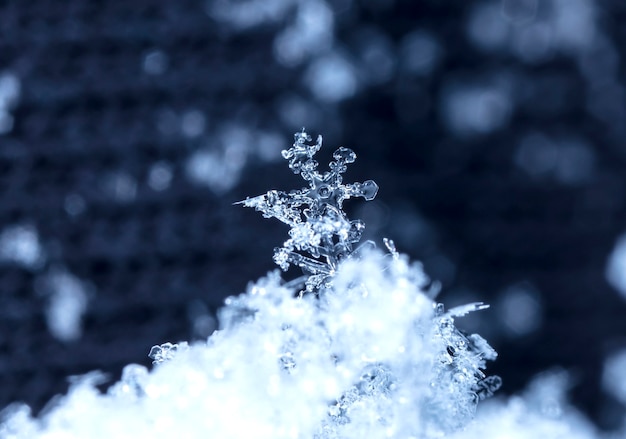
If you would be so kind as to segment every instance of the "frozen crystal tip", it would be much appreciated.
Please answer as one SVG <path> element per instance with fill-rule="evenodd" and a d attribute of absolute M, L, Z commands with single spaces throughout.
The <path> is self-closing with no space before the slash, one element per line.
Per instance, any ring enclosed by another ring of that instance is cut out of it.
<path fill-rule="evenodd" d="M 379 187 L 373 180 L 366 180 L 362 185 L 361 190 L 362 188 L 363 197 L 364 197 L 366 201 L 370 201 L 374 199 L 377 194 Z"/>
<path fill-rule="evenodd" d="M 335 151 L 333 155 L 333 158 L 338 161 L 342 161 L 346 163 L 353 163 L 356 159 L 356 155 L 353 150 L 343 147 L 341 147 Z"/>
<path fill-rule="evenodd" d="M 329 165 L 330 170 L 321 174 L 317 171 L 318 163 L 313 157 L 322 147 L 322 137 L 318 135 L 315 144 L 304 130 L 294 134 L 294 143 L 291 148 L 282 151 L 282 156 L 289 161 L 289 168 L 308 182 L 309 187 L 289 192 L 271 191 L 264 195 L 246 199 L 242 204 L 247 207 L 253 207 L 262 213 L 265 218 L 273 217 L 291 226 L 290 237 L 281 248 L 275 249 L 273 260 L 284 272 L 292 265 L 300 267 L 308 277 L 307 286 L 314 285 L 310 290 L 318 290 L 332 275 L 339 262 L 355 252 L 354 246 L 361 238 L 365 224 L 359 220 L 350 221 L 342 209 L 342 204 L 347 198 L 362 197 L 369 201 L 376 196 L 379 187 L 373 180 L 345 185 L 341 174 L 346 171 L 348 165 L 356 160 L 355 151 L 341 146 L 333 154 L 333 160 Z"/>

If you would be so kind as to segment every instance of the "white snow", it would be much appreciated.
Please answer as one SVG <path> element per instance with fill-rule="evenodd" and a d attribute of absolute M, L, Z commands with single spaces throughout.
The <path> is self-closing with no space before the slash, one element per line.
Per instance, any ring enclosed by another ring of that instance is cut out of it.
<path fill-rule="evenodd" d="M 91 374 L 73 385 L 68 395 L 60 399 L 38 419 L 33 419 L 22 405 L 11 407 L 0 427 L 0 438 L 90 438 L 183 437 L 187 439 L 211 437 L 224 438 L 329 438 L 438 437 L 469 422 L 474 413 L 475 401 L 468 392 L 476 382 L 472 370 L 485 362 L 467 349 L 451 330 L 452 316 L 436 314 L 434 304 L 421 290 L 428 280 L 417 265 L 410 265 L 404 256 L 390 257 L 374 251 L 359 260 L 347 260 L 336 274 L 333 288 L 317 299 L 313 294 L 294 299 L 294 292 L 280 286 L 279 278 L 275 272 L 251 286 L 246 294 L 228 299 L 221 313 L 221 330 L 214 333 L 207 342 L 188 347 L 165 344 L 166 356 L 154 354 L 161 362 L 150 372 L 137 365 L 128 366 L 121 381 L 103 395 L 94 386 L 102 377 Z M 449 355 L 450 343 L 455 346 L 455 357 Z M 455 366 L 468 367 L 467 375 Z"/>

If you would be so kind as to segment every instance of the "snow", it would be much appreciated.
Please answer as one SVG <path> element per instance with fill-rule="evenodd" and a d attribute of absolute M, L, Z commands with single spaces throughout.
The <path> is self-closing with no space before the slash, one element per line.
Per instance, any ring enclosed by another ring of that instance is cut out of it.
<path fill-rule="evenodd" d="M 406 257 L 391 258 L 379 251 L 373 251 L 356 260 L 347 260 L 337 272 L 333 288 L 318 296 L 294 297 L 294 291 L 284 287 L 278 273 L 272 273 L 251 286 L 246 293 L 230 299 L 221 314 L 222 329 L 214 333 L 207 342 L 189 346 L 166 344 L 153 348 L 152 356 L 158 364 L 150 373 L 135 364 L 127 368 L 121 381 L 103 395 L 94 386 L 100 379 L 92 374 L 75 383 L 67 396 L 62 398 L 39 419 L 31 419 L 22 407 L 13 407 L 10 418 L 1 426 L 0 437 L 65 438 L 99 438 L 168 437 L 174 434 L 186 438 L 219 437 L 291 438 L 296 437 L 398 437 L 403 436 L 430 437 L 437 432 L 451 431 L 469 420 L 474 412 L 477 399 L 471 389 L 482 389 L 477 373 L 484 365 L 484 360 L 454 328 L 452 317 L 447 314 L 439 315 L 433 301 L 423 293 L 428 280 L 419 267 L 409 263 Z M 456 348 L 453 356 L 447 352 L 452 344 Z"/>

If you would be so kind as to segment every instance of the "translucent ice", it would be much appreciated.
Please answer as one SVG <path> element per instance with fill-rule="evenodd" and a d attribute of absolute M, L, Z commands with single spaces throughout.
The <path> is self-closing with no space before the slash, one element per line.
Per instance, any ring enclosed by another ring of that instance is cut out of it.
<path fill-rule="evenodd" d="M 330 162 L 329 171 L 322 173 L 318 172 L 318 162 L 313 158 L 322 146 L 322 136 L 313 143 L 311 138 L 304 130 L 294 135 L 294 143 L 291 148 L 282 151 L 283 158 L 289 161 L 289 168 L 304 179 L 310 186 L 294 191 L 288 192 L 272 190 L 263 195 L 247 199 L 241 203 L 247 207 L 253 207 L 267 218 L 273 217 L 287 224 L 291 227 L 289 240 L 285 241 L 283 247 L 275 249 L 274 260 L 284 271 L 291 265 L 300 267 L 308 277 L 306 285 L 308 291 L 316 291 L 323 287 L 341 260 L 350 256 L 355 250 L 355 244 L 359 242 L 364 228 L 363 222 L 359 220 L 350 221 L 342 210 L 343 202 L 348 198 L 361 197 L 368 201 L 374 199 L 379 187 L 372 179 L 361 183 L 344 184 L 342 174 L 346 172 L 347 166 L 356 160 L 356 153 L 348 148 L 340 147 L 333 154 L 334 161 Z"/>

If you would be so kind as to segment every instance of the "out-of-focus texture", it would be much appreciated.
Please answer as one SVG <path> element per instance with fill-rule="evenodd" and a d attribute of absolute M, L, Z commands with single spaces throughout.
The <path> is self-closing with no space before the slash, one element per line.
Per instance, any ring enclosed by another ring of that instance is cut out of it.
<path fill-rule="evenodd" d="M 444 284 L 439 300 L 451 306 L 477 300 L 492 303 L 492 310 L 466 319 L 467 330 L 483 333 L 501 354 L 492 371 L 502 376 L 504 393 L 521 389 L 535 373 L 558 364 L 572 371 L 574 401 L 605 429 L 618 426 L 625 414 L 618 397 L 602 390 L 604 363 L 626 345 L 626 301 L 624 297 L 622 234 L 626 231 L 626 147 L 623 54 L 626 43 L 620 24 L 626 19 L 626 6 L 619 0 L 490 0 L 471 2 L 392 0 L 220 0 L 68 2 L 4 0 L 0 6 L 0 406 L 19 399 L 40 409 L 51 396 L 66 389 L 65 376 L 100 369 L 117 377 L 126 363 L 149 363 L 146 353 L 153 344 L 206 338 L 215 328 L 214 314 L 225 296 L 243 291 L 247 282 L 272 269 L 272 249 L 284 241 L 286 229 L 230 204 L 270 188 L 288 189 L 297 181 L 280 163 L 280 150 L 289 146 L 291 133 L 305 126 L 310 134 L 322 133 L 329 144 L 350 146 L 359 156 L 359 163 L 346 174 L 351 181 L 375 178 L 381 189 L 375 202 L 345 206 L 352 216 L 366 221 L 365 239 L 393 238 L 401 251 L 424 262 L 426 273 Z"/>

